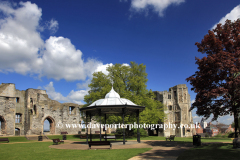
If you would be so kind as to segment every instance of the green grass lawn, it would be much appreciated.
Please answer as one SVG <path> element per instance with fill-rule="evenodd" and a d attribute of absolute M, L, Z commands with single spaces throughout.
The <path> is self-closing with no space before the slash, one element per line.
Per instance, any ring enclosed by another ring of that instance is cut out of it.
<path fill-rule="evenodd" d="M 201 142 L 226 142 L 230 143 L 232 142 L 231 138 L 214 138 L 216 137 L 207 138 L 203 137 L 205 138 L 201 138 Z M 175 137 L 174 141 L 185 142 L 193 142 L 193 138 L 191 137 Z M 148 137 L 142 137 L 139 139 L 144 140 L 166 140 L 166 138 L 164 137 L 150 136 Z M 137 138 L 125 138 L 128 140 L 137 140 Z"/>
<path fill-rule="evenodd" d="M 74 159 L 91 160 L 102 160 L 100 159 L 109 160 L 126 160 L 139 154 L 147 151 L 151 149 L 149 148 L 133 149 L 105 150 L 73 150 L 57 149 L 49 148 L 50 145 L 52 145 L 52 142 L 34 142 L 30 143 L 19 143 L 0 144 L 0 155 L 1 155 L 0 159 L 8 160 L 9 159 L 27 159 L 42 160 L 49 159 L 53 160 L 66 159 L 76 160 Z"/>
<path fill-rule="evenodd" d="M 29 141 L 24 137 L 8 137 L 11 143 L 0 142 L 0 159 L 120 159 L 118 160 L 126 159 L 126 160 L 141 153 L 148 151 L 151 148 L 133 149 L 105 150 L 65 150 L 49 148 L 50 145 L 52 145 L 52 142 L 43 142 Z M 232 149 L 231 138 L 224 138 L 214 137 L 212 138 L 201 138 L 201 142 L 211 143 L 212 142 L 229 142 L 227 143 L 211 144 L 207 146 L 205 145 L 193 148 L 182 153 L 178 158 L 178 160 L 185 160 L 191 159 L 195 160 L 208 159 L 208 160 L 215 159 L 229 159 L 233 160 L 236 159 L 240 159 L 240 149 Z M 175 137 L 175 141 L 182 143 L 192 143 L 193 139 L 192 137 Z M 141 137 L 141 140 L 164 140 L 165 142 L 165 137 L 148 136 L 150 137 Z M 75 135 L 67 135 L 67 140 L 80 141 L 86 141 L 86 139 L 79 139 L 79 136 Z M 62 135 L 50 135 L 48 136 L 51 140 L 57 138 L 62 139 Z M 126 138 L 126 140 L 138 140 L 135 138 Z M 13 143 L 15 142 L 31 142 L 29 143 Z M 122 140 L 121 138 L 116 140 Z M 95 140 L 100 140 L 98 139 L 92 139 Z M 1 138 L 5 137 L 0 137 Z"/>
<path fill-rule="evenodd" d="M 223 138 L 215 137 L 207 138 L 203 137 L 205 138 L 201 138 L 201 142 L 219 142 L 232 143 L 232 142 L 231 138 Z M 26 137 L 17 136 L 15 137 L 0 137 L 1 138 L 9 138 L 9 141 L 12 142 L 27 142 L 30 141 L 25 138 Z M 184 142 L 193 142 L 193 138 L 191 137 L 175 137 L 175 141 Z M 142 137 L 139 139 L 144 140 L 165 140 L 165 137 L 149 136 L 147 137 Z M 86 141 L 86 139 L 80 139 L 78 135 L 67 135 L 67 140 L 82 141 Z M 62 139 L 62 135 L 49 135 L 47 136 L 51 139 L 55 139 L 57 138 Z M 137 138 L 126 138 L 126 140 L 136 140 L 137 142 Z M 91 140 L 97 141 L 100 139 L 98 138 L 94 138 Z M 118 141 L 122 141 L 122 139 L 117 139 Z M 112 139 L 111 139 L 110 141 L 116 141 Z"/>
<path fill-rule="evenodd" d="M 222 144 L 212 144 L 205 146 L 201 146 L 193 148 L 190 149 L 184 152 L 179 156 L 177 160 L 239 160 L 240 158 L 240 150 L 238 149 L 233 149 L 233 145 L 224 143 L 226 144 L 220 143 Z"/>
<path fill-rule="evenodd" d="M 0 137 L 1 138 L 8 138 L 10 142 L 32 142 L 28 140 L 24 137 L 22 136 L 12 136 L 10 137 Z M 3 143 L 3 142 L 0 142 L 0 144 Z M 4 142 L 4 143 L 5 143 L 6 142 Z"/>

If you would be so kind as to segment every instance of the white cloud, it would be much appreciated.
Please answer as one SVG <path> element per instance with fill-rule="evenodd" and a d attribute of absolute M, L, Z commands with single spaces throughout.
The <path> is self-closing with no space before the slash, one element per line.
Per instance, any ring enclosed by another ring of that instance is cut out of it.
<path fill-rule="evenodd" d="M 88 94 L 88 91 L 86 90 L 80 90 L 76 91 L 72 90 L 67 97 L 70 101 L 74 102 L 75 103 L 82 104 L 84 103 L 80 102 L 84 100 L 84 96 Z"/>
<path fill-rule="evenodd" d="M 192 104 L 196 101 L 195 100 L 196 99 L 191 100 L 191 104 Z"/>
<path fill-rule="evenodd" d="M 131 0 L 131 6 L 130 10 L 134 12 L 145 12 L 145 14 L 148 14 L 149 9 L 154 9 L 152 10 L 158 14 L 158 15 L 162 17 L 163 15 L 163 11 L 168 7 L 171 5 L 179 5 L 181 3 L 185 2 L 185 0 Z"/>
<path fill-rule="evenodd" d="M 77 88 L 80 89 L 84 89 L 89 90 L 88 84 L 89 85 L 91 83 L 91 79 L 89 77 L 89 79 L 83 82 L 79 83 L 77 83 Z"/>
<path fill-rule="evenodd" d="M 96 72 L 102 72 L 107 75 L 108 75 L 109 72 L 105 69 L 108 69 L 106 68 L 113 65 L 111 62 L 110 64 L 100 65 L 99 65 L 95 71 Z"/>
<path fill-rule="evenodd" d="M 57 80 L 59 80 L 63 78 L 68 81 L 79 80 L 84 80 L 88 77 L 90 77 L 97 67 L 102 64 L 98 61 L 93 59 L 90 59 L 85 62 L 82 58 L 82 53 L 81 51 L 76 49 L 69 39 L 61 37 L 52 37 L 52 36 L 46 41 L 45 45 L 46 49 L 43 53 L 44 53 L 42 57 L 43 63 L 42 73 L 41 76 L 46 76 L 49 78 L 53 78 Z"/>
<path fill-rule="evenodd" d="M 50 98 L 54 100 L 61 101 L 68 101 L 68 98 L 63 96 L 61 93 L 55 91 L 55 89 L 53 85 L 53 82 L 50 82 L 48 85 L 44 86 L 44 88 L 46 91 L 49 97 Z"/>
<path fill-rule="evenodd" d="M 111 63 L 107 64 L 103 65 L 103 64 L 98 65 L 97 70 L 96 68 L 95 72 L 102 72 L 106 75 L 108 75 L 109 72 L 107 71 L 107 67 L 112 66 L 114 65 Z M 125 63 L 123 63 L 122 66 L 131 66 L 129 64 Z"/>
<path fill-rule="evenodd" d="M 55 91 L 55 89 L 53 85 L 53 82 L 50 82 L 48 85 L 44 86 L 44 88 L 46 91 L 49 97 L 50 98 L 57 101 L 64 102 L 70 102 L 79 104 L 83 104 L 84 96 L 88 94 L 88 90 L 76 90 L 78 91 L 71 90 L 69 94 L 66 97 L 64 96 L 60 93 Z"/>
<path fill-rule="evenodd" d="M 193 121 L 194 123 L 199 122 L 200 122 L 202 118 L 196 115 L 197 116 L 193 116 Z"/>
<path fill-rule="evenodd" d="M 0 71 L 5 72 L 15 72 L 23 74 L 34 72 L 35 73 L 39 72 L 39 66 L 43 63 L 39 57 L 38 53 L 41 49 L 43 47 L 44 43 L 40 36 L 40 35 L 37 31 L 39 25 L 39 21 L 41 16 L 41 9 L 38 8 L 37 5 L 26 2 L 27 3 L 20 2 L 20 7 L 17 9 L 13 9 L 10 4 L 6 3 L 0 3 L 0 11 L 2 11 L 6 17 L 4 19 L 0 19 L 0 51 L 1 49 L 0 56 L 1 56 L 0 63 Z"/>
<path fill-rule="evenodd" d="M 233 21 L 238 19 L 239 17 L 240 19 L 240 5 L 236 6 L 235 8 L 231 10 L 231 12 L 227 14 L 223 17 L 222 17 L 220 21 L 213 26 L 212 29 L 216 28 L 216 27 L 218 23 L 225 24 L 225 22 L 227 19 Z"/>
<path fill-rule="evenodd" d="M 212 122 L 215 123 L 218 121 L 219 123 L 228 124 L 226 125 L 231 124 L 232 124 L 233 120 L 233 116 L 228 115 L 224 116 L 220 116 L 217 120 L 217 121 Z M 201 117 L 196 114 L 196 110 L 195 108 L 192 112 L 193 120 L 194 123 L 199 122 L 200 122 L 203 117 L 201 115 Z M 213 116 L 212 114 L 206 121 L 206 122 L 210 122 L 212 120 Z"/>
<path fill-rule="evenodd" d="M 227 115 L 225 116 L 223 116 L 217 119 L 219 120 L 216 120 L 220 123 L 223 123 L 229 125 L 227 124 L 232 124 L 233 120 L 234 122 L 233 116 Z"/>
<path fill-rule="evenodd" d="M 40 32 L 45 28 L 39 24 L 42 14 L 42 10 L 35 4 L 28 2 L 20 2 L 19 5 L 12 7 L 10 3 L 0 2 L 0 10 L 3 14 L 4 18 L 0 19 L 0 57 L 1 55 L 0 64 L 0 72 L 14 72 L 25 75 L 27 74 L 36 75 L 40 78 L 44 76 L 57 80 L 64 79 L 68 81 L 80 80 L 84 80 L 88 77 L 91 77 L 92 73 L 98 68 L 96 67 L 103 65 L 102 63 L 94 59 L 90 59 L 84 60 L 82 57 L 82 52 L 75 47 L 68 38 L 51 36 L 45 42 L 41 37 Z M 47 28 L 52 32 L 56 32 L 58 28 L 58 22 L 52 19 L 50 22 L 47 22 Z"/>
<path fill-rule="evenodd" d="M 50 19 L 52 20 L 46 23 L 46 27 L 51 31 L 51 35 L 52 34 L 56 33 L 58 29 L 58 25 L 59 25 L 57 21 L 53 19 Z"/>

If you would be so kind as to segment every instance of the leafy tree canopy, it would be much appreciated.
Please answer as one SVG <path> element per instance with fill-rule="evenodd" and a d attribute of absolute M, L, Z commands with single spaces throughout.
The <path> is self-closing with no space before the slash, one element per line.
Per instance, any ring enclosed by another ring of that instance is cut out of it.
<path fill-rule="evenodd" d="M 195 101 L 192 105 L 191 109 L 197 108 L 197 113 L 199 116 L 203 116 L 207 119 L 213 113 L 213 120 L 216 120 L 219 116 L 230 115 L 234 114 L 235 128 L 235 133 L 238 125 L 238 112 L 240 104 L 240 75 L 239 77 L 240 69 L 240 18 L 236 21 L 232 22 L 227 19 L 224 25 L 218 24 L 216 28 L 211 31 L 209 30 L 207 35 L 205 35 L 201 43 L 196 43 L 198 48 L 198 52 L 204 53 L 208 56 L 201 58 L 196 58 L 196 63 L 198 66 L 198 71 L 187 79 L 193 87 L 191 90 L 193 90 L 197 93 Z"/>
<path fill-rule="evenodd" d="M 153 124 L 158 123 L 158 121 L 163 119 L 164 115 L 163 109 L 163 105 L 158 101 L 154 100 L 155 96 L 151 90 L 147 90 L 147 79 L 146 66 L 142 64 L 139 65 L 134 62 L 130 62 L 130 66 L 126 65 L 118 64 L 113 65 L 108 67 L 107 70 L 109 72 L 108 76 L 101 72 L 97 72 L 93 73 L 93 77 L 89 85 L 90 91 L 89 89 L 89 94 L 84 97 L 85 104 L 84 107 L 88 106 L 98 99 L 103 99 L 107 93 L 111 90 L 112 84 L 113 81 L 113 87 L 115 91 L 119 94 L 121 98 L 125 98 L 130 100 L 134 103 L 140 106 L 144 106 L 146 107 L 144 111 L 140 113 L 140 123 L 146 123 Z M 122 123 L 122 117 L 120 116 L 108 115 L 107 123 Z M 128 123 L 136 122 L 136 115 L 125 116 L 125 122 Z"/>

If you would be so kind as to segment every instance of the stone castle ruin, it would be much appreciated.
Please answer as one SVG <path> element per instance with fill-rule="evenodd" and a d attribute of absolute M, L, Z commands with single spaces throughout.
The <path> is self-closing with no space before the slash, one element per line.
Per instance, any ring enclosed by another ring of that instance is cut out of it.
<path fill-rule="evenodd" d="M 68 132 L 68 134 L 78 134 L 78 129 L 80 132 L 80 128 L 65 128 L 67 127 L 61 124 L 77 124 L 81 121 L 80 116 L 79 105 L 72 103 L 64 103 L 62 104 L 56 101 L 49 98 L 45 90 L 35 89 L 29 89 L 21 91 L 15 88 L 15 84 L 9 83 L 2 83 L 0 86 L 0 123 L 1 127 L 0 130 L 0 134 L 5 135 L 15 135 L 15 130 L 21 135 L 25 135 L 34 134 L 38 135 L 43 132 L 44 128 L 43 129 L 44 122 L 47 118 L 50 124 L 50 134 L 59 134 L 62 132 Z M 62 126 L 57 128 L 57 125 Z"/>
<path fill-rule="evenodd" d="M 164 104 L 165 108 L 164 111 L 166 115 L 164 122 L 160 122 L 164 125 L 164 124 L 168 125 L 168 126 L 165 130 L 160 128 L 158 132 L 158 136 L 164 136 L 166 137 L 171 135 L 175 135 L 178 137 L 193 136 L 191 135 L 195 134 L 195 129 L 193 124 L 193 120 L 191 112 L 189 112 L 189 110 L 191 106 L 191 101 L 186 84 L 180 84 L 173 87 L 169 88 L 169 91 L 154 91 L 157 100 Z M 175 129 L 173 127 L 171 128 L 170 129 L 169 124 L 174 124 L 178 127 Z M 181 128 L 178 128 L 181 125 L 188 125 Z"/>
<path fill-rule="evenodd" d="M 0 87 L 0 135 L 15 135 L 15 132 L 19 134 L 16 135 L 38 135 L 44 132 L 44 121 L 48 120 L 50 124 L 50 134 L 61 134 L 61 132 L 68 132 L 68 134 L 78 134 L 81 128 L 66 128 L 66 124 L 74 124 L 78 125 L 82 121 L 79 109 L 81 106 L 77 104 L 71 103 L 60 103 L 56 101 L 49 98 L 45 90 L 35 89 L 29 89 L 21 91 L 15 88 L 15 84 L 11 83 L 2 83 Z M 163 103 L 165 107 L 165 113 L 167 117 L 161 124 L 176 124 L 178 127 L 182 124 L 186 124 L 190 125 L 193 124 L 193 121 L 191 113 L 189 110 L 191 106 L 190 97 L 188 90 L 185 84 L 182 84 L 169 88 L 169 91 L 154 91 L 157 100 Z M 175 135 L 179 137 L 190 136 L 194 134 L 195 128 L 183 128 L 185 127 L 173 129 L 173 128 L 162 129 L 160 128 L 157 130 L 158 136 L 165 136 Z M 99 127 L 98 129 L 93 129 L 91 130 L 93 134 L 97 131 L 99 131 Z M 96 123 L 96 121 L 92 121 L 92 123 Z"/>

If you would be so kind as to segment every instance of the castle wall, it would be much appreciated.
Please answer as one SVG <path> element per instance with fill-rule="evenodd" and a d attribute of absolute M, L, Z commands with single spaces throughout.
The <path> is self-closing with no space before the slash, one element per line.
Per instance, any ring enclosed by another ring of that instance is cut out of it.
<path fill-rule="evenodd" d="M 15 128 L 15 114 L 16 110 L 15 106 L 14 102 L 15 104 L 15 98 L 11 97 L 5 97 L 1 96 L 0 99 L 0 115 L 3 120 L 4 118 L 5 124 L 5 126 L 3 130 L 1 130 L 2 135 L 3 134 L 6 134 L 13 135 L 15 131 L 14 132 Z"/>
<path fill-rule="evenodd" d="M 43 131 L 44 121 L 47 119 L 50 123 L 50 134 L 59 134 L 62 132 L 68 132 L 68 134 L 77 134 L 81 130 L 79 127 L 73 128 L 74 127 L 69 128 L 64 124 L 74 124 L 78 125 L 81 120 L 80 117 L 79 105 L 72 103 L 64 103 L 62 104 L 54 100 L 49 99 L 47 94 L 45 90 L 33 89 L 28 89 L 25 91 L 20 91 L 15 89 L 15 85 L 10 83 L 4 84 L 4 83 L 0 85 L 0 119 L 2 127 L 1 126 L 0 134 L 15 135 L 15 129 L 20 129 L 20 135 L 31 134 L 36 134 L 38 135 L 44 132 Z"/>

